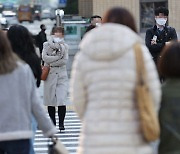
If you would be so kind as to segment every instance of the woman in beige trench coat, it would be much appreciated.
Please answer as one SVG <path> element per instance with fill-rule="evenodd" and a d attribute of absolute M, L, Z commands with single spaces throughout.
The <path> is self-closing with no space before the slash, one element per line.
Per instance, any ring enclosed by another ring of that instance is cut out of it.
<path fill-rule="evenodd" d="M 66 104 L 65 100 L 67 96 L 68 88 L 68 78 L 66 64 L 68 60 L 68 46 L 64 41 L 63 37 L 64 33 L 64 29 L 61 27 L 56 27 L 54 30 L 54 35 L 52 35 L 48 41 L 44 43 L 43 47 L 42 58 L 44 60 L 45 64 L 50 66 L 50 71 L 47 78 L 44 83 L 44 105 L 48 106 L 48 112 L 50 117 L 55 125 L 56 125 L 56 121 L 55 117 L 56 109 L 55 107 L 58 107 L 59 125 L 60 132 L 61 130 L 65 130 L 64 125 L 64 120 L 66 112 Z"/>

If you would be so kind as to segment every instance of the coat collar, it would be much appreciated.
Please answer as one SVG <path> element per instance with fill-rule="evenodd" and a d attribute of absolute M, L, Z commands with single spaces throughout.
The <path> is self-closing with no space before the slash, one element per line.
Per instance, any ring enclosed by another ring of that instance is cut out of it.
<path fill-rule="evenodd" d="M 154 32 L 155 31 L 158 29 L 157 25 L 154 25 L 153 28 Z M 164 31 L 168 32 L 168 26 L 166 25 L 165 24 Z"/>

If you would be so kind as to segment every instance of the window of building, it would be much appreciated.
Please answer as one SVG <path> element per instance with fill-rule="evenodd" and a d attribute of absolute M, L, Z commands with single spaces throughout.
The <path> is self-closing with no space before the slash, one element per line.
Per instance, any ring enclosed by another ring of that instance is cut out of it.
<path fill-rule="evenodd" d="M 157 7 L 161 6 L 168 7 L 168 0 L 140 0 L 140 27 L 142 32 L 146 31 L 146 29 L 151 27 L 155 24 L 154 15 L 154 11 Z"/>

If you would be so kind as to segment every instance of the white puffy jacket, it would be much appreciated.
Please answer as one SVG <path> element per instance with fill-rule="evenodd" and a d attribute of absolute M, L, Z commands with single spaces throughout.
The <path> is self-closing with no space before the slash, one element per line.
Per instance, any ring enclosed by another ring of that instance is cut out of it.
<path fill-rule="evenodd" d="M 122 25 L 109 23 L 110 24 L 105 24 L 100 27 L 94 29 L 86 34 L 80 45 L 80 51 L 75 58 L 72 71 L 71 90 L 71 98 L 75 105 L 77 111 L 83 122 L 82 132 L 80 142 L 80 146 L 78 150 L 78 154 L 152 154 L 153 152 L 151 146 L 144 141 L 142 135 L 140 128 L 140 123 L 138 111 L 135 100 L 135 87 L 137 83 L 136 72 L 136 65 L 134 51 L 133 47 L 135 43 L 139 42 L 141 45 L 145 62 L 145 67 L 147 71 L 147 81 L 154 101 L 157 106 L 159 105 L 161 96 L 160 85 L 157 72 L 153 61 L 148 50 L 138 35 L 127 27 Z"/>

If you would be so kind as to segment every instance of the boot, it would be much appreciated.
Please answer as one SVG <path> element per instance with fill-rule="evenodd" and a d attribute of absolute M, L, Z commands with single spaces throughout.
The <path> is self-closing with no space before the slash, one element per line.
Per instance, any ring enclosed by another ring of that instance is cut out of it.
<path fill-rule="evenodd" d="M 59 128 L 60 132 L 61 130 L 65 130 L 64 126 L 64 122 L 66 111 L 66 106 L 58 106 L 58 110 L 59 124 Z"/>
<path fill-rule="evenodd" d="M 55 107 L 49 106 L 48 107 L 48 113 L 51 119 L 55 126 L 56 126 L 56 121 L 55 114 L 56 110 Z"/>

